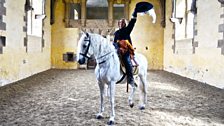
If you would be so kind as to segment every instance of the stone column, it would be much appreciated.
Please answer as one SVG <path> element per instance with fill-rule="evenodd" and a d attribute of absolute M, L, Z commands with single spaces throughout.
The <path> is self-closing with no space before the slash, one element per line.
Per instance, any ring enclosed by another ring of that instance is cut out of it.
<path fill-rule="evenodd" d="M 160 0 L 161 14 L 161 23 L 160 23 L 163 28 L 165 28 L 166 24 L 166 0 Z"/>
<path fill-rule="evenodd" d="M 124 18 L 128 20 L 129 18 L 129 6 L 130 0 L 125 0 L 124 3 L 125 1 L 124 6 Z M 133 9 L 133 11 L 134 11 L 134 10 Z"/>
<path fill-rule="evenodd" d="M 108 22 L 109 26 L 113 26 L 113 4 L 114 0 L 108 0 Z"/>
<path fill-rule="evenodd" d="M 65 5 L 65 14 L 64 12 L 65 18 L 64 19 L 65 23 L 65 27 L 69 27 L 70 15 L 70 3 L 66 2 L 64 3 Z"/>
<path fill-rule="evenodd" d="M 81 22 L 82 26 L 85 26 L 86 24 L 86 7 L 87 9 L 86 4 L 86 0 L 81 0 Z"/>

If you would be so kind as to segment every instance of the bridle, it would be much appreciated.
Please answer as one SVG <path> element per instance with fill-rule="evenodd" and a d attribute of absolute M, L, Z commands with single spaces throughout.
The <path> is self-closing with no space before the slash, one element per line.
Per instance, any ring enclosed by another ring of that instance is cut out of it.
<path fill-rule="evenodd" d="M 88 59 L 91 59 L 93 57 L 88 56 L 88 52 L 90 47 L 91 41 L 90 35 L 87 33 L 86 32 L 86 37 L 84 39 L 85 42 L 88 42 L 88 44 L 86 48 L 85 49 L 84 53 L 79 53 L 79 54 Z M 97 60 L 99 60 L 111 54 L 112 54 L 113 51 L 110 52 L 104 55 L 97 58 Z M 102 64 L 106 62 L 106 60 L 108 60 L 108 58 L 106 59 L 103 59 L 103 61 L 98 62 L 98 64 Z"/>
<path fill-rule="evenodd" d="M 91 41 L 90 37 L 88 33 L 86 33 L 86 36 L 84 40 L 86 43 L 86 41 L 89 42 L 85 51 L 85 53 L 78 53 L 81 55 L 89 59 L 92 57 L 87 56 L 91 42 Z"/>

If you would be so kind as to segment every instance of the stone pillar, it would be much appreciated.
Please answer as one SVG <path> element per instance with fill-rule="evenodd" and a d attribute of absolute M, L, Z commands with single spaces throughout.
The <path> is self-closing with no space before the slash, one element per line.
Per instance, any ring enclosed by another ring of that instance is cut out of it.
<path fill-rule="evenodd" d="M 81 0 L 81 22 L 82 26 L 85 26 L 86 24 L 86 7 L 87 9 L 86 4 L 86 0 Z"/>
<path fill-rule="evenodd" d="M 113 4 L 114 0 L 108 0 L 108 22 L 109 26 L 113 26 Z"/>
<path fill-rule="evenodd" d="M 129 6 L 130 0 L 125 0 L 124 7 L 124 18 L 128 20 L 129 18 Z M 134 11 L 134 10 L 133 9 L 133 11 Z"/>
<path fill-rule="evenodd" d="M 64 12 L 65 18 L 64 19 L 65 23 L 65 27 L 69 27 L 70 15 L 70 3 L 66 2 L 65 3 L 65 14 Z"/>
<path fill-rule="evenodd" d="M 166 0 L 160 0 L 161 14 L 161 23 L 160 23 L 163 28 L 165 28 L 166 24 Z"/>

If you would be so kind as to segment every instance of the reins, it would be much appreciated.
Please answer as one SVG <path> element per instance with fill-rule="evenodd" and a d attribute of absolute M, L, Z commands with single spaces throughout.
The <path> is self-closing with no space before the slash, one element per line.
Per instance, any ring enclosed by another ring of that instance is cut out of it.
<path fill-rule="evenodd" d="M 90 59 L 89 55 L 88 57 L 87 54 L 89 50 L 90 45 L 91 43 L 89 34 L 88 33 L 86 34 L 88 39 L 84 39 L 84 41 L 88 41 L 89 42 L 87 46 L 87 48 L 84 54 L 82 53 L 79 54 L 81 55 L 89 59 Z"/>

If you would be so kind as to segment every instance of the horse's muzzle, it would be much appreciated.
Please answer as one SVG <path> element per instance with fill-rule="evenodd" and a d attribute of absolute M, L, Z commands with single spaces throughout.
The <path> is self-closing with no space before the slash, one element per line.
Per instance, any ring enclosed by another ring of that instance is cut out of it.
<path fill-rule="evenodd" d="M 78 60 L 79 65 L 80 64 L 84 64 L 85 62 L 85 58 L 82 58 Z"/>

